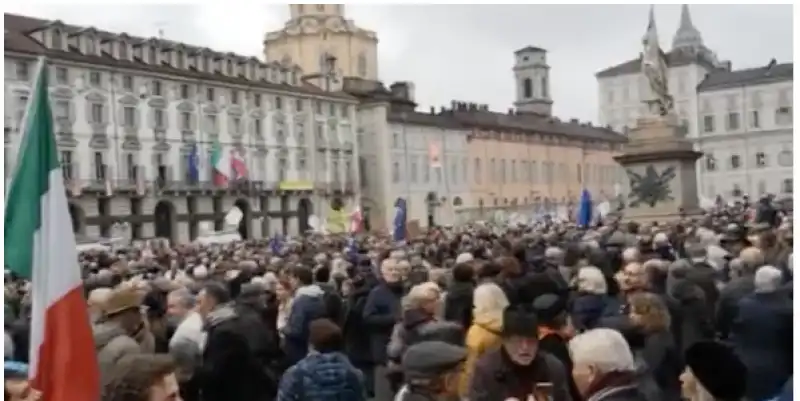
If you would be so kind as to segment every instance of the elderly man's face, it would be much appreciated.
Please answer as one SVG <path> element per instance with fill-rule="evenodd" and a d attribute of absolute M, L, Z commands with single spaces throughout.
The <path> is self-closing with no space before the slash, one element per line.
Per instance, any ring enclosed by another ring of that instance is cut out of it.
<path fill-rule="evenodd" d="M 167 308 L 166 312 L 169 317 L 177 318 L 181 318 L 185 317 L 189 310 L 178 295 L 170 293 L 167 298 Z"/>
<path fill-rule="evenodd" d="M 576 385 L 576 387 L 581 395 L 586 396 L 590 387 L 597 377 L 597 370 L 592 366 L 582 363 L 577 362 L 573 365 L 572 374 L 573 380 Z"/>
<path fill-rule="evenodd" d="M 384 263 L 381 269 L 382 276 L 386 282 L 390 283 L 394 283 L 400 281 L 402 276 L 400 268 L 394 263 Z"/>

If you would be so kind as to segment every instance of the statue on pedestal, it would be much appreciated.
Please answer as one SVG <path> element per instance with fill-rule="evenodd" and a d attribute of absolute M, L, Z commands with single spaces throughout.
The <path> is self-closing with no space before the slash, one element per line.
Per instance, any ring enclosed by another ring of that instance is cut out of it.
<path fill-rule="evenodd" d="M 674 108 L 674 104 L 673 99 L 668 90 L 668 73 L 667 56 L 660 48 L 654 16 L 654 11 L 653 6 L 651 6 L 647 31 L 643 39 L 643 53 L 641 62 L 642 72 L 646 77 L 654 98 L 646 101 L 650 108 L 651 113 L 661 116 L 665 116 L 671 113 Z"/>

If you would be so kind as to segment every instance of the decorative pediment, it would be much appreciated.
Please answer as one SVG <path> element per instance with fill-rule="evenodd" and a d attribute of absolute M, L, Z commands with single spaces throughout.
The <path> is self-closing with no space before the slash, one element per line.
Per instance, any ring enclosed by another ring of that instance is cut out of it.
<path fill-rule="evenodd" d="M 123 105 L 130 106 L 137 106 L 139 101 L 140 100 L 136 97 L 130 94 L 125 94 L 119 99 L 119 103 Z"/>
<path fill-rule="evenodd" d="M 167 104 L 166 100 L 162 97 L 152 97 L 148 100 L 148 104 L 150 107 L 159 108 L 166 108 Z"/>
<path fill-rule="evenodd" d="M 74 95 L 73 91 L 67 87 L 58 87 L 53 90 L 52 90 L 51 94 L 53 98 L 65 100 L 71 100 Z"/>
<path fill-rule="evenodd" d="M 232 116 L 241 117 L 244 113 L 243 109 L 241 106 L 237 105 L 229 105 L 227 109 L 228 114 Z"/>
<path fill-rule="evenodd" d="M 286 121 L 285 115 L 282 113 L 284 112 L 276 111 L 274 115 L 273 120 L 276 124 L 280 124 L 281 125 L 285 124 L 285 119 Z"/>
<path fill-rule="evenodd" d="M 203 108 L 203 112 L 207 114 L 216 114 L 219 112 L 219 108 L 216 104 L 212 103 L 209 104 L 208 104 Z"/>
<path fill-rule="evenodd" d="M 140 151 L 142 148 L 141 141 L 135 136 L 126 136 L 123 142 L 122 146 L 123 150 L 132 151 Z"/>
<path fill-rule="evenodd" d="M 259 119 L 261 119 L 265 117 L 264 112 L 260 108 L 258 109 L 253 109 L 250 114 L 252 118 Z"/>
<path fill-rule="evenodd" d="M 302 114 L 295 114 L 294 116 L 294 120 L 296 125 L 304 125 L 308 117 Z"/>
<path fill-rule="evenodd" d="M 183 101 L 178 104 L 177 109 L 178 111 L 183 112 L 194 112 L 195 108 L 194 104 L 192 102 L 184 101 Z"/>
<path fill-rule="evenodd" d="M 89 145 L 92 149 L 103 150 L 109 148 L 109 143 L 108 136 L 104 133 L 94 133 L 91 138 Z"/>
<path fill-rule="evenodd" d="M 106 96 L 99 92 L 95 91 L 89 91 L 86 96 L 86 99 L 91 102 L 104 103 L 106 102 Z"/>
<path fill-rule="evenodd" d="M 164 141 L 159 141 L 154 144 L 152 149 L 155 151 L 164 152 L 166 152 L 170 150 L 171 146 L 168 142 Z"/>
<path fill-rule="evenodd" d="M 59 147 L 70 148 L 76 148 L 79 143 L 76 139 L 73 132 L 69 131 L 70 132 L 61 132 L 57 133 L 57 144 Z"/>

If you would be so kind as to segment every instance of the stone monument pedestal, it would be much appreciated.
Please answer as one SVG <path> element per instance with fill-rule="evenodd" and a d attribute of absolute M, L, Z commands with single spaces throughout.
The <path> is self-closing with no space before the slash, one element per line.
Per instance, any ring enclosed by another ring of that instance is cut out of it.
<path fill-rule="evenodd" d="M 702 156 L 702 152 L 695 151 L 692 144 L 681 131 L 677 116 L 671 114 L 666 116 L 656 116 L 640 118 L 637 122 L 637 126 L 629 132 L 629 141 L 622 154 L 614 158 L 626 171 L 629 185 L 623 212 L 623 220 L 645 223 L 655 221 L 661 222 L 678 220 L 682 217 L 702 214 L 698 198 L 696 176 L 696 161 Z"/>

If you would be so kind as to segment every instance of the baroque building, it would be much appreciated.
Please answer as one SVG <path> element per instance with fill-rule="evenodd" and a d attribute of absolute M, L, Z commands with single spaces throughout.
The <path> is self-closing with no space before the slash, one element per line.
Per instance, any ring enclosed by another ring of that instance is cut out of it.
<path fill-rule="evenodd" d="M 789 197 L 793 192 L 793 63 L 779 64 L 774 59 L 765 66 L 748 69 L 716 72 L 709 75 L 698 85 L 697 91 L 699 110 L 699 131 L 695 141 L 698 150 L 705 153 L 700 160 L 699 193 L 712 200 L 719 194 L 726 198 L 737 198 L 746 194 L 754 197 L 769 194 Z"/>
<path fill-rule="evenodd" d="M 198 236 L 206 224 L 222 230 L 224 215 L 235 205 L 245 213 L 238 231 L 246 238 L 261 238 L 275 233 L 294 234 L 308 229 L 308 217 L 324 204 L 341 209 L 352 202 L 359 175 L 355 142 L 357 100 L 345 93 L 326 91 L 305 81 L 302 68 L 289 61 L 264 63 L 253 57 L 225 53 L 158 38 L 145 38 L 5 13 L 5 150 L 6 182 L 16 157 L 20 139 L 19 126 L 31 89 L 37 56 L 48 57 L 54 122 L 75 232 L 90 237 L 108 237 L 115 222 L 129 223 L 133 239 L 161 237 L 184 243 Z M 221 158 L 231 172 L 226 185 L 214 185 L 212 164 Z"/>
<path fill-rule="evenodd" d="M 357 27 L 354 22 L 345 18 L 345 6 L 341 4 L 290 4 L 290 17 L 283 29 L 266 34 L 264 42 L 264 54 L 267 60 L 297 63 L 307 76 L 321 88 L 340 89 L 346 76 L 370 80 L 379 80 L 377 42 L 377 33 Z"/>
<path fill-rule="evenodd" d="M 758 195 L 767 193 L 789 195 L 792 191 L 792 110 L 793 63 L 779 64 L 774 60 L 759 67 L 734 70 L 730 61 L 719 61 L 713 51 L 706 47 L 699 29 L 693 23 L 688 5 L 683 5 L 678 29 L 673 37 L 671 50 L 667 53 L 669 90 L 675 101 L 675 110 L 683 125 L 683 132 L 693 140 L 696 149 L 705 153 L 704 157 L 698 160 L 697 171 L 698 193 L 711 200 L 720 195 L 724 197 L 737 197 L 747 194 Z M 622 132 L 634 126 L 637 118 L 646 112 L 647 107 L 643 102 L 650 94 L 646 79 L 641 73 L 641 57 L 607 68 L 597 73 L 600 122 Z"/>

